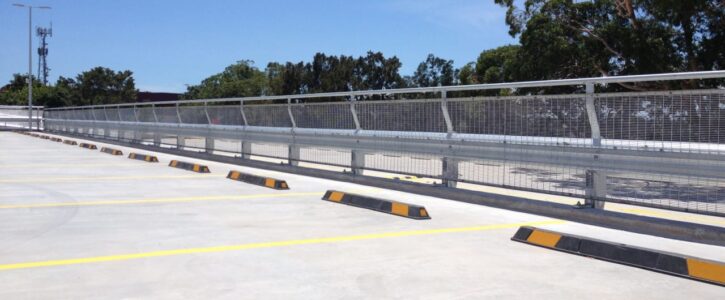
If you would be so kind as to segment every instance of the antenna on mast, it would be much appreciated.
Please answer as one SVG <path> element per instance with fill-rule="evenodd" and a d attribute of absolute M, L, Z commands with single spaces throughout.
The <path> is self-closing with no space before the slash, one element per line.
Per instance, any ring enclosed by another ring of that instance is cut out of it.
<path fill-rule="evenodd" d="M 38 77 L 44 85 L 47 85 L 50 68 L 47 65 L 48 47 L 47 40 L 46 42 L 47 37 L 52 37 L 52 21 L 49 28 L 37 27 L 36 30 L 36 34 L 40 39 L 40 46 L 37 51 L 39 56 L 38 71 Z"/>

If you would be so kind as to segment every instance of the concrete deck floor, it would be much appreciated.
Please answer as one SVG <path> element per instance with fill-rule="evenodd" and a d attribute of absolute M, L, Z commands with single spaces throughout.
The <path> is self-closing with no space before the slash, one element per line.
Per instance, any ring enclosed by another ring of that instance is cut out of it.
<path fill-rule="evenodd" d="M 361 299 L 376 298 L 479 299 L 483 298 L 540 299 L 621 298 L 642 299 L 721 299 L 725 294 L 722 287 L 617 264 L 582 257 L 510 241 L 518 226 L 531 225 L 605 240 L 725 261 L 724 248 L 630 233 L 464 203 L 339 182 L 159 154 L 160 164 L 127 159 L 130 148 L 109 145 L 124 151 L 124 156 L 113 156 L 96 151 L 7 132 L 0 133 L 0 299 Z M 326 189 L 343 190 L 424 205 L 432 216 L 432 220 L 414 220 L 319 200 Z M 288 180 L 291 190 L 277 191 L 223 178 L 232 169 Z M 207 164 L 213 173 L 199 174 L 166 166 L 171 158 Z"/>

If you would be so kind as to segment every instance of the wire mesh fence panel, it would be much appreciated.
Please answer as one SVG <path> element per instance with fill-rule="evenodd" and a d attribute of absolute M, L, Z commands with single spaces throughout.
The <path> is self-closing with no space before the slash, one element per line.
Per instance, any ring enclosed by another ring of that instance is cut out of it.
<path fill-rule="evenodd" d="M 267 105 L 244 105 L 243 110 L 249 126 L 278 127 L 292 127 L 292 123 L 290 117 L 287 105 L 273 104 Z"/>
<path fill-rule="evenodd" d="M 118 110 L 121 121 L 130 122 L 135 122 L 137 121 L 136 117 L 135 110 L 134 108 L 125 107 L 123 108 L 119 108 Z"/>
<path fill-rule="evenodd" d="M 209 120 L 204 107 L 202 106 L 180 106 L 179 109 L 179 114 L 181 121 L 181 123 L 186 124 L 209 124 Z"/>
<path fill-rule="evenodd" d="M 103 108 L 93 108 L 92 110 L 91 108 L 91 113 L 93 116 L 93 120 L 100 121 L 106 121 L 106 117 Z"/>
<path fill-rule="evenodd" d="M 156 119 L 153 107 L 139 107 L 141 108 L 137 108 L 136 112 L 139 123 L 140 122 L 155 123 Z"/>
<path fill-rule="evenodd" d="M 107 119 L 109 121 L 121 121 L 119 113 L 119 109 L 114 107 L 108 107 L 110 108 L 105 108 Z"/>
<path fill-rule="evenodd" d="M 304 128 L 339 129 L 354 129 L 356 128 L 349 103 L 325 103 L 321 104 L 295 104 L 290 107 L 292 113 L 297 127 Z"/>
<path fill-rule="evenodd" d="M 241 154 L 242 150 L 242 143 L 240 140 L 224 139 L 215 139 L 213 150 L 216 151 L 231 153 L 236 154 Z"/>
<path fill-rule="evenodd" d="M 179 121 L 179 117 L 176 106 L 170 107 L 166 106 L 162 107 L 157 107 L 154 108 L 158 123 L 166 123 L 177 124 Z"/>
<path fill-rule="evenodd" d="M 424 101 L 419 100 L 413 101 L 390 100 L 388 101 L 360 101 L 355 103 L 355 107 L 362 130 L 373 131 L 377 132 L 380 136 L 396 136 L 396 132 L 427 133 L 443 133 L 447 132 L 447 128 L 443 115 L 440 101 L 436 100 Z"/>
<path fill-rule="evenodd" d="M 300 160 L 302 161 L 323 164 L 338 166 L 350 166 L 351 158 L 351 151 L 342 149 L 326 148 L 316 148 L 304 148 L 300 149 Z"/>
<path fill-rule="evenodd" d="M 221 106 L 208 106 L 207 109 L 209 116 L 210 124 L 215 125 L 242 126 L 244 123 L 241 112 L 241 107 L 238 105 L 225 105 Z"/>
<path fill-rule="evenodd" d="M 597 115 L 600 125 L 602 137 L 608 140 L 606 146 L 625 148 L 648 148 L 655 151 L 698 152 L 725 152 L 725 94 L 725 90 L 710 90 L 698 91 L 694 91 L 623 93 L 619 94 L 604 94 L 596 96 Z"/>
<path fill-rule="evenodd" d="M 415 175 L 425 177 L 442 178 L 442 162 L 440 157 L 425 155 L 411 155 L 408 153 L 385 152 L 387 153 L 365 153 L 364 168 L 379 171 L 394 173 Z"/>
<path fill-rule="evenodd" d="M 287 145 L 279 144 L 254 143 L 253 143 L 252 142 L 251 149 L 251 154 L 264 157 L 273 158 L 287 159 L 289 156 L 289 149 Z"/>
<path fill-rule="evenodd" d="M 476 138 L 494 141 L 514 143 L 558 145 L 585 145 L 590 144 L 591 131 L 588 120 L 583 96 L 528 96 L 526 97 L 494 97 L 459 99 L 449 99 L 447 105 L 453 127 L 455 133 L 481 135 Z"/>

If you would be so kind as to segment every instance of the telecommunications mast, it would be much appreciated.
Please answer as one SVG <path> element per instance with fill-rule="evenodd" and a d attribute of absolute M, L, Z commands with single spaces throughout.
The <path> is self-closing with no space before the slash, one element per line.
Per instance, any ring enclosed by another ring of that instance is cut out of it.
<path fill-rule="evenodd" d="M 51 27 L 47 28 L 37 27 L 36 30 L 36 34 L 40 39 L 40 46 L 38 49 L 39 60 L 38 69 L 38 79 L 40 79 L 44 85 L 47 85 L 49 72 L 50 70 L 47 65 L 48 45 L 46 41 L 46 37 L 52 37 L 52 22 Z"/>

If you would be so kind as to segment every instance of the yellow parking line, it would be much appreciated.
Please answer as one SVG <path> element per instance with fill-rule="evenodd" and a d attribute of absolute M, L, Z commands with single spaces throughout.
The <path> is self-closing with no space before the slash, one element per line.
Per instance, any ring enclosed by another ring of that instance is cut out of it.
<path fill-rule="evenodd" d="M 278 193 L 259 194 L 245 195 L 227 195 L 209 196 L 187 197 L 138 199 L 130 200 L 106 200 L 96 201 L 74 202 L 37 203 L 33 204 L 16 204 L 0 205 L 0 209 L 36 208 L 60 207 L 75 206 L 88 206 L 111 205 L 145 204 L 164 203 L 176 203 L 187 202 L 208 201 L 237 200 L 259 198 L 284 197 L 293 197 L 323 195 L 325 192 L 319 192 Z"/>
<path fill-rule="evenodd" d="M 109 176 L 105 177 L 101 176 L 91 177 L 57 177 L 35 178 L 2 179 L 0 179 L 0 183 L 33 183 L 56 182 L 81 181 L 101 181 L 116 180 L 116 181 L 125 180 L 160 179 L 174 179 L 195 178 L 195 179 L 211 177 L 215 178 L 227 176 L 224 174 L 208 174 L 204 175 L 198 174 L 192 175 L 159 175 L 137 176 Z"/>
<path fill-rule="evenodd" d="M 80 167 L 138 167 L 138 164 L 106 163 L 88 163 L 86 164 L 16 164 L 0 165 L 0 169 L 13 168 L 34 168 L 55 167 L 65 167 L 69 168 Z"/>
<path fill-rule="evenodd" d="M 662 218 L 683 221 L 687 221 L 706 224 L 716 224 L 721 226 L 725 226 L 725 220 L 719 219 L 718 217 L 704 216 L 688 215 L 685 213 L 679 213 L 675 212 L 671 213 L 652 210 L 644 208 L 610 208 L 606 210 L 608 210 L 621 212 Z"/>
<path fill-rule="evenodd" d="M 8 270 L 83 264 L 137 259 L 192 254 L 223 252 L 267 248 L 283 247 L 316 244 L 322 244 L 401 237 L 468 232 L 485 231 L 489 230 L 515 228 L 522 226 L 537 226 L 566 223 L 565 221 L 557 220 L 546 220 L 542 221 L 489 225 L 470 227 L 418 230 L 356 235 L 309 239 L 254 243 L 233 245 L 166 250 L 147 252 L 126 254 L 90 257 L 30 262 L 6 264 L 0 265 L 0 270 Z"/>

